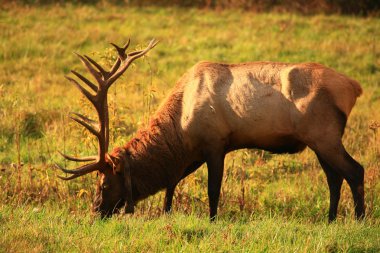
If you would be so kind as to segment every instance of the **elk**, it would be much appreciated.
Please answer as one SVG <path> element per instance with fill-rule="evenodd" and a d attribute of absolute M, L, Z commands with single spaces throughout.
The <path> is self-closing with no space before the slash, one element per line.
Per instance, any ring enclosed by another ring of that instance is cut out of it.
<path fill-rule="evenodd" d="M 122 48 L 112 43 L 118 54 L 117 59 L 110 71 L 106 71 L 90 57 L 77 54 L 86 68 L 96 81 L 97 85 L 76 71 L 70 71 L 89 87 L 85 88 L 71 77 L 67 77 L 93 105 L 97 112 L 99 123 L 77 113 L 72 113 L 71 118 L 89 130 L 98 140 L 98 156 L 80 158 L 62 154 L 68 160 L 79 162 L 94 161 L 73 170 L 56 165 L 62 171 L 71 175 L 67 177 L 59 176 L 62 180 L 70 180 L 97 170 L 100 175 L 92 210 L 100 213 L 102 217 L 108 217 L 117 212 L 133 213 L 135 203 L 166 188 L 164 210 L 168 213 L 171 209 L 173 196 L 176 185 L 206 162 L 208 171 L 208 188 L 210 219 L 214 220 L 216 216 L 224 167 L 224 157 L 230 151 L 245 148 L 261 149 L 275 153 L 297 153 L 308 147 L 314 151 L 326 176 L 330 192 L 329 221 L 336 219 L 341 187 L 344 178 L 348 183 L 352 192 L 355 208 L 355 215 L 358 220 L 365 216 L 364 195 L 364 168 L 348 154 L 341 142 L 348 116 L 362 90 L 358 82 L 334 70 L 317 63 L 298 63 L 256 62 L 237 64 L 202 62 L 195 65 L 181 77 L 170 94 L 159 108 L 145 129 L 140 129 L 130 141 L 108 153 L 109 137 L 109 123 L 107 99 L 107 92 L 111 85 L 123 74 L 133 61 L 143 56 L 157 45 L 157 41 L 152 40 L 144 50 L 126 53 L 130 40 Z"/>

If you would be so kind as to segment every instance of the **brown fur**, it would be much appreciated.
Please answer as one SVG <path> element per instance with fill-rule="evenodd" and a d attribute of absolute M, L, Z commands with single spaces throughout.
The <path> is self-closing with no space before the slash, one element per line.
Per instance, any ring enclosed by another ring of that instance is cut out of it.
<path fill-rule="evenodd" d="M 180 106 L 182 99 L 182 93 L 174 91 L 155 116 L 151 121 L 147 129 L 139 130 L 134 138 L 127 143 L 123 148 L 128 156 L 129 167 L 135 168 L 131 170 L 132 184 L 134 200 L 139 200 L 147 197 L 175 182 L 182 175 L 177 167 L 182 167 L 186 164 L 185 157 L 185 151 L 183 145 L 183 139 L 177 123 L 180 116 Z M 120 148 L 116 148 L 111 155 L 116 156 L 120 152 Z"/>
<path fill-rule="evenodd" d="M 162 189 L 167 189 L 166 210 L 170 210 L 172 198 L 176 184 L 183 178 L 194 171 L 204 162 L 208 164 L 209 178 L 210 216 L 215 218 L 223 169 L 224 155 L 230 151 L 242 148 L 258 148 L 278 153 L 296 153 L 308 146 L 316 152 L 327 175 L 331 192 L 329 220 L 333 220 L 336 216 L 337 196 L 341 183 L 338 176 L 348 180 L 354 195 L 357 217 L 364 217 L 364 191 L 362 194 L 362 167 L 346 153 L 341 141 L 346 121 L 357 98 L 362 92 L 359 83 L 331 69 L 316 63 L 291 64 L 267 62 L 258 62 L 242 64 L 225 64 L 202 62 L 190 69 L 178 82 L 174 90 L 157 112 L 146 129 L 138 131 L 135 137 L 121 149 L 115 149 L 111 156 L 117 156 L 121 151 L 125 152 L 126 158 L 131 174 L 132 193 L 134 202 L 147 197 Z"/>

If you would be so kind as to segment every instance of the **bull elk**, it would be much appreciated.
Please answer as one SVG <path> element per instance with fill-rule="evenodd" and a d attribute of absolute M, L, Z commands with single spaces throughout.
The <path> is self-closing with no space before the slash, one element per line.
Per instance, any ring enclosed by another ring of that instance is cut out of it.
<path fill-rule="evenodd" d="M 294 153 L 302 151 L 307 146 L 314 151 L 326 175 L 330 193 L 329 221 L 336 219 L 341 187 L 343 179 L 347 181 L 352 191 L 356 218 L 363 218 L 365 213 L 364 200 L 364 168 L 346 152 L 341 140 L 349 114 L 362 90 L 359 83 L 338 72 L 317 63 L 302 63 L 298 64 L 269 62 L 257 62 L 237 64 L 229 64 L 202 62 L 195 65 L 181 77 L 171 93 L 157 111 L 146 129 L 139 130 L 132 140 L 108 154 L 109 136 L 109 123 L 107 99 L 107 90 L 125 71 L 133 61 L 143 56 L 157 45 L 157 41 L 152 40 L 144 50 L 126 53 L 129 43 L 122 47 L 113 44 L 119 56 L 109 72 L 88 56 L 77 55 L 96 81 L 97 85 L 77 72 L 71 72 L 87 85 L 87 90 L 74 79 L 67 77 L 94 106 L 98 116 L 98 123 L 78 113 L 74 113 L 70 116 L 98 138 L 98 156 L 79 158 L 62 154 L 68 160 L 80 162 L 94 161 L 72 171 L 57 165 L 62 171 L 72 175 L 60 179 L 70 180 L 97 170 L 100 175 L 93 207 L 95 212 L 100 212 L 102 217 L 109 216 L 118 211 L 133 213 L 135 204 L 139 201 L 161 190 L 166 189 L 164 210 L 170 212 L 175 187 L 181 180 L 205 163 L 208 169 L 208 190 L 210 214 L 211 221 L 216 217 L 224 166 L 225 155 L 231 151 L 244 148 L 257 148 L 276 153 Z"/>

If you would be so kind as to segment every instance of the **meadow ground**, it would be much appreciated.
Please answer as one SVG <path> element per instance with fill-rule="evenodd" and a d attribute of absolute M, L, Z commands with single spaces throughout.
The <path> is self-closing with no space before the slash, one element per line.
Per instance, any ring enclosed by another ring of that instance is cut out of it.
<path fill-rule="evenodd" d="M 189 251 L 216 252 L 380 252 L 380 159 L 379 155 L 380 89 L 380 20 L 376 18 L 364 18 L 337 16 L 300 16 L 292 14 L 258 14 L 234 10 L 226 11 L 210 11 L 174 8 L 132 8 L 120 6 L 58 6 L 28 7 L 15 5 L 0 8 L 0 252 L 96 252 L 100 251 L 135 252 Z M 93 114 L 91 107 L 64 77 L 71 68 L 83 72 L 83 68 L 72 52 L 86 53 L 107 65 L 112 59 L 113 52 L 108 42 L 124 43 L 129 36 L 132 40 L 132 48 L 142 48 L 154 36 L 161 43 L 143 59 L 136 62 L 110 91 L 111 147 L 124 144 L 138 128 L 145 126 L 159 104 L 182 74 L 195 63 L 202 60 L 233 62 L 260 61 L 265 60 L 291 62 L 319 62 L 348 75 L 362 83 L 364 93 L 355 106 L 347 125 L 344 141 L 347 151 L 365 167 L 367 218 L 361 222 L 354 221 L 352 199 L 347 183 L 343 186 L 338 221 L 331 225 L 327 225 L 328 191 L 325 177 L 313 153 L 309 149 L 298 155 L 275 155 L 257 150 L 242 150 L 228 154 L 219 209 L 220 216 L 215 224 L 208 223 L 207 174 L 204 166 L 180 184 L 175 195 L 173 215 L 161 215 L 163 193 L 158 194 L 138 204 L 135 215 L 102 220 L 89 212 L 97 175 L 91 175 L 68 182 L 59 181 L 52 166 L 55 162 L 71 167 L 58 155 L 57 150 L 79 155 L 88 155 L 96 152 L 94 138 L 68 120 L 67 113 L 71 111 Z"/>

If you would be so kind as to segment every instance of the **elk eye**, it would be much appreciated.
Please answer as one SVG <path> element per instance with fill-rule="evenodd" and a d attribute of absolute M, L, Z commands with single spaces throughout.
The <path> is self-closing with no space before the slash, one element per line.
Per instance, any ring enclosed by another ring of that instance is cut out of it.
<path fill-rule="evenodd" d="M 107 184 L 102 184 L 102 188 L 101 186 L 102 190 L 105 190 L 109 188 L 109 185 Z"/>

